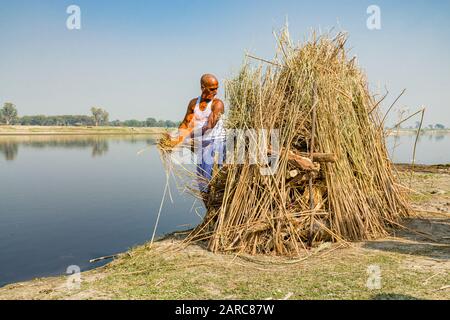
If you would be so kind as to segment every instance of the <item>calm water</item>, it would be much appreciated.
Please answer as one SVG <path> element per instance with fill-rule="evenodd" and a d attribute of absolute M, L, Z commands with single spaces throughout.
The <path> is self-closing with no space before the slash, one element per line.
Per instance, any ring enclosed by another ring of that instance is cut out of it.
<path fill-rule="evenodd" d="M 47 275 L 64 274 L 69 265 L 78 265 L 83 270 L 101 265 L 88 263 L 90 259 L 125 251 L 131 247 L 148 241 L 151 237 L 165 184 L 165 174 L 152 136 L 117 137 L 85 136 L 66 136 L 0 137 L 0 285 Z M 172 191 L 174 203 L 167 201 L 164 206 L 157 231 L 158 235 L 187 228 L 198 223 L 200 219 L 195 211 L 191 211 L 194 201 L 190 196 L 182 195 L 173 186 Z M 198 202 L 194 206 L 201 214 L 203 210 Z"/>
<path fill-rule="evenodd" d="M 164 171 L 152 136 L 125 136 L 121 137 L 87 136 L 58 136 L 10 137 L 0 136 L 0 285 L 47 275 L 65 274 L 68 265 L 78 265 L 83 270 L 101 265 L 88 263 L 89 259 L 125 251 L 131 247 L 148 241 L 151 237 L 163 192 L 165 181 Z M 203 206 L 186 195 L 182 195 L 172 187 L 174 203 L 165 202 L 158 228 L 157 235 L 188 228 L 201 220 L 192 208 L 193 204 L 199 214 L 203 213 Z M 421 137 L 417 149 L 417 164 L 450 163 L 450 135 Z M 388 137 L 388 144 L 391 154 L 395 141 L 394 162 L 410 162 L 415 136 Z"/>
<path fill-rule="evenodd" d="M 423 164 L 445 164 L 450 163 L 450 133 L 444 134 L 426 134 L 419 136 L 416 151 L 416 163 Z M 416 139 L 416 135 L 402 135 L 400 136 L 389 136 L 387 139 L 388 150 L 393 161 L 397 163 L 412 163 L 414 144 Z"/>

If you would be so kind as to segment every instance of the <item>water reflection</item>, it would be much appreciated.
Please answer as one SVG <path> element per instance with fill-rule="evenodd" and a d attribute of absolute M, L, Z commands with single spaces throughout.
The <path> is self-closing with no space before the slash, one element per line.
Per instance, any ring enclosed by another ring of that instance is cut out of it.
<path fill-rule="evenodd" d="M 415 159 L 416 163 L 427 164 L 443 164 L 450 163 L 450 153 L 447 151 L 450 150 L 450 133 L 445 133 L 433 134 L 425 133 L 420 135 L 417 140 Z M 416 140 L 416 134 L 412 133 L 413 134 L 407 134 L 391 135 L 387 137 L 387 144 L 391 159 L 393 162 L 400 163 L 411 163 L 413 159 L 413 153 Z"/>
<path fill-rule="evenodd" d="M 8 136 L 0 136 L 0 157 L 3 157 L 7 161 L 12 161 L 20 156 L 19 149 L 24 148 L 45 149 L 43 148 L 74 149 L 90 149 L 92 158 L 105 156 L 110 151 L 110 144 L 124 142 L 128 144 L 133 144 L 145 142 L 148 146 L 156 143 L 159 135 L 90 135 L 86 136 L 80 135 L 68 135 Z M 450 154 L 446 151 L 450 149 L 450 134 L 423 134 L 418 137 L 416 159 L 418 163 L 429 164 L 450 163 Z M 413 134 L 403 134 L 399 135 L 392 135 L 387 137 L 388 148 L 391 158 L 395 162 L 399 162 L 408 163 L 412 161 L 412 155 L 416 136 Z"/>
<path fill-rule="evenodd" d="M 105 140 L 95 140 L 92 146 L 92 157 L 102 156 L 108 152 L 109 146 L 108 142 Z"/>
<path fill-rule="evenodd" d="M 7 161 L 11 161 L 15 159 L 18 153 L 18 143 L 6 141 L 1 141 L 0 139 L 0 153 L 2 153 Z"/>
<path fill-rule="evenodd" d="M 101 135 L 90 135 L 86 136 L 78 135 L 62 135 L 58 136 L 52 135 L 26 136 L 0 136 L 0 152 L 6 161 L 14 161 L 18 156 L 20 147 L 26 147 L 38 149 L 49 148 L 84 149 L 91 149 L 91 153 L 92 157 L 97 157 L 104 156 L 109 150 L 109 143 L 124 142 L 134 144 L 140 142 L 145 142 L 150 145 L 156 143 L 158 136 L 156 135 L 125 135 L 121 136 Z"/>

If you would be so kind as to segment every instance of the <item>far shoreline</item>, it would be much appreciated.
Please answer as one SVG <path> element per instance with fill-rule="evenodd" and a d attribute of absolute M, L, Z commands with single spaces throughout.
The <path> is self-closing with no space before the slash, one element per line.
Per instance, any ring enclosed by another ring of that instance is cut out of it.
<path fill-rule="evenodd" d="M 153 127 L 126 127 L 104 126 L 45 126 L 5 125 L 0 125 L 0 136 L 25 135 L 110 135 L 133 134 L 160 134 L 168 132 L 177 128 Z M 417 129 L 386 129 L 387 136 L 412 135 L 417 135 Z M 422 129 L 420 135 L 450 134 L 450 129 Z"/>
<path fill-rule="evenodd" d="M 124 127 L 102 126 L 97 127 L 93 126 L 26 126 L 16 125 L 10 126 L 0 125 L 0 136 L 13 136 L 36 135 L 125 135 L 132 134 L 130 135 L 158 134 L 162 134 L 173 129 L 174 128 L 150 127 Z"/>
<path fill-rule="evenodd" d="M 388 136 L 413 135 L 417 135 L 418 130 L 416 129 L 385 129 L 386 132 Z M 426 128 L 420 130 L 420 135 L 429 135 L 450 134 L 450 129 L 426 129 Z"/>

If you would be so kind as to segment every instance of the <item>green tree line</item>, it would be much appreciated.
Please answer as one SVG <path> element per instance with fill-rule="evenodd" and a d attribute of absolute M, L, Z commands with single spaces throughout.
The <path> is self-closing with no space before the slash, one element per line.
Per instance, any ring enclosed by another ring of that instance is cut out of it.
<path fill-rule="evenodd" d="M 109 121 L 109 113 L 104 109 L 95 107 L 91 108 L 91 115 L 57 115 L 53 116 L 41 115 L 32 115 L 18 116 L 18 112 L 16 106 L 11 103 L 5 103 L 3 108 L 0 109 L 0 124 L 11 125 L 25 125 L 48 126 L 100 126 L 145 127 L 178 127 L 179 123 L 168 120 L 157 120 L 154 118 L 148 118 L 142 121 L 134 119 L 122 121 L 120 120 Z"/>

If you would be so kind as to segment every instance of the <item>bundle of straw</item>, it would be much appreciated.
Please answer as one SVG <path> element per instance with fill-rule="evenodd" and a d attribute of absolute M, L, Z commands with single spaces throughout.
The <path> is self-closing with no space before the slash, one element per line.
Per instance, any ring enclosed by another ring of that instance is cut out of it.
<path fill-rule="evenodd" d="M 356 63 L 355 59 L 348 59 L 345 47 L 347 36 L 341 32 L 335 36 L 312 34 L 310 40 L 297 46 L 291 42 L 287 29 L 283 29 L 277 39 L 279 49 L 274 61 L 254 67 L 247 61 L 236 77 L 226 83 L 226 90 L 229 112 L 227 119 L 227 129 L 278 129 L 280 146 L 278 170 L 272 175 L 262 175 L 258 164 L 228 164 L 216 174 L 210 184 L 211 188 L 207 201 L 207 213 L 202 224 L 192 231 L 187 241 L 207 240 L 210 250 L 286 255 L 294 255 L 319 241 L 339 241 L 373 239 L 387 234 L 390 228 L 397 225 L 410 214 L 409 206 L 392 172 L 385 145 L 384 136 L 376 101 L 369 91 L 365 76 Z M 302 165 L 301 160 L 307 158 L 314 166 Z"/>

